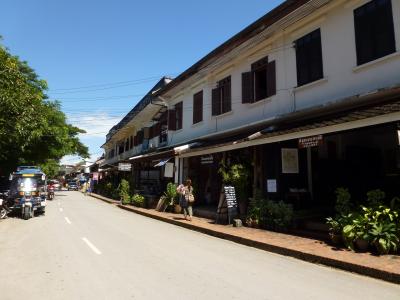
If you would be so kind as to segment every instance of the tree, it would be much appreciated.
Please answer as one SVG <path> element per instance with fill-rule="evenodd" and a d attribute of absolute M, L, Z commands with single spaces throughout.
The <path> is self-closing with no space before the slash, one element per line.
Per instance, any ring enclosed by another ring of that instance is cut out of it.
<path fill-rule="evenodd" d="M 27 63 L 10 54 L 6 48 L 0 45 L 0 173 L 5 174 L 15 169 L 17 165 L 26 164 L 45 165 L 50 161 L 49 165 L 56 163 L 65 155 L 76 154 L 85 158 L 89 157 L 87 147 L 80 142 L 78 135 L 84 131 L 67 123 L 65 114 L 61 111 L 59 101 L 49 101 L 46 94 L 47 84 L 45 80 L 41 79 Z"/>

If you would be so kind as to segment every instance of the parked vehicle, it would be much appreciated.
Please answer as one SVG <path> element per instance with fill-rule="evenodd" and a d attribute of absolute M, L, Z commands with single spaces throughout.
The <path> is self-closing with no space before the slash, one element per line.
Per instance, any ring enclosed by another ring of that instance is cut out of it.
<path fill-rule="evenodd" d="M 68 191 L 73 190 L 77 191 L 78 190 L 78 186 L 76 182 L 77 181 L 70 181 L 67 183 L 68 187 Z"/>
<path fill-rule="evenodd" d="M 54 185 L 50 183 L 49 185 L 48 183 L 47 190 L 47 199 L 52 200 L 54 199 L 55 193 L 55 189 Z"/>
<path fill-rule="evenodd" d="M 59 181 L 57 180 L 50 180 L 49 183 L 50 184 L 53 186 L 54 190 L 60 191 L 62 186 L 61 185 Z"/>
<path fill-rule="evenodd" d="M 22 218 L 28 219 L 34 216 L 35 211 L 45 214 L 46 200 L 46 175 L 37 167 L 19 167 L 16 172 L 10 175 L 11 184 L 10 187 L 10 193 L 9 197 L 13 200 L 13 210 L 21 213 Z"/>

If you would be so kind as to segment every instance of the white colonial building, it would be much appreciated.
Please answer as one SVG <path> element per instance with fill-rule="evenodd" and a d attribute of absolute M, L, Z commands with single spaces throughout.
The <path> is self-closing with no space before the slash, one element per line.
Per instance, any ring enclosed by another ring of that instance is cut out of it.
<path fill-rule="evenodd" d="M 329 205 L 333 191 L 337 186 L 349 186 L 357 196 L 363 194 L 366 189 L 383 188 L 391 195 L 400 179 L 400 158 L 398 134 L 400 112 L 400 0 L 301 0 L 286 1 L 215 49 L 172 81 L 164 79 L 127 115 L 127 119 L 111 130 L 104 147 L 106 151 L 106 164 L 114 164 L 120 161 L 142 164 L 146 162 L 147 175 L 141 171 L 144 165 L 138 166 L 137 180 L 146 175 L 148 180 L 165 176 L 165 163 L 174 161 L 173 178 L 177 183 L 189 176 L 197 183 L 199 203 L 216 204 L 221 184 L 217 171 L 220 160 L 228 158 L 233 161 L 247 163 L 251 169 L 250 183 L 254 189 L 260 189 L 270 197 L 292 202 L 298 208 Z"/>

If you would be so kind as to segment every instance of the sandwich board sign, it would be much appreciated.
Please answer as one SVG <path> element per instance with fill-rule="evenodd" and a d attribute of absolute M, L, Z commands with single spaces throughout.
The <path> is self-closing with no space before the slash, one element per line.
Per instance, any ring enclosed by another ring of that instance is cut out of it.
<path fill-rule="evenodd" d="M 121 171 L 131 171 L 132 165 L 129 163 L 119 163 L 118 166 L 118 170 Z"/>

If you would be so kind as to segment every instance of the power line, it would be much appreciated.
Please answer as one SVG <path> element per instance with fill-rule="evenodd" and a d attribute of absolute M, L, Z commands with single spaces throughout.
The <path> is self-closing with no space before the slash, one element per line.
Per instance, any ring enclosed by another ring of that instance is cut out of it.
<path fill-rule="evenodd" d="M 114 82 L 110 83 L 96 84 L 84 86 L 68 88 L 51 89 L 50 91 L 56 92 L 57 91 L 68 91 L 84 89 L 88 89 L 100 87 L 106 87 L 124 85 L 122 84 L 138 83 L 150 81 L 157 79 L 159 79 L 163 77 L 162 75 L 158 75 L 156 76 L 148 77 L 135 79 L 127 81 Z M 179 73 L 173 73 L 175 74 L 171 74 L 171 75 L 175 75 Z"/>

